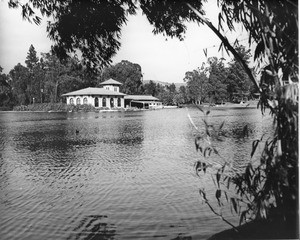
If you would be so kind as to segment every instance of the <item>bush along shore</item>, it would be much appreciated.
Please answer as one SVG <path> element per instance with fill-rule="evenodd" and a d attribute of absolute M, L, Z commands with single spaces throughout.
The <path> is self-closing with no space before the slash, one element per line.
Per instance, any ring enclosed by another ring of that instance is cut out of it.
<path fill-rule="evenodd" d="M 152 110 L 150 109 L 142 109 L 134 107 L 129 107 L 125 108 L 119 107 L 115 107 L 111 108 L 107 107 L 100 107 L 96 108 L 93 106 L 88 104 L 78 105 L 69 105 L 65 103 L 37 103 L 33 104 L 27 105 L 14 106 L 13 109 L 8 108 L 4 108 L 3 110 L 0 107 L 0 111 L 10 111 L 10 110 L 17 111 L 22 111 L 43 112 L 110 112 L 119 111 L 117 112 L 124 111 L 133 111 Z"/>
<path fill-rule="evenodd" d="M 65 103 L 38 103 L 34 104 L 28 105 L 15 106 L 13 109 L 13 111 L 27 111 L 46 112 L 93 112 L 98 111 L 94 106 L 85 104 L 83 105 L 68 105 Z"/>

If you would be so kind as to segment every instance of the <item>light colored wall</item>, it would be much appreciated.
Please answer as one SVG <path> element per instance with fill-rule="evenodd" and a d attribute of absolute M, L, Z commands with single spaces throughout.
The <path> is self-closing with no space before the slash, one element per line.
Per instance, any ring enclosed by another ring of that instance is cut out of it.
<path fill-rule="evenodd" d="M 84 98 L 87 98 L 87 103 L 85 104 L 89 104 L 94 105 L 94 98 L 91 96 L 67 96 L 67 104 L 71 104 L 71 97 L 73 100 L 73 104 L 76 105 L 77 105 L 77 101 L 78 97 L 80 100 L 80 104 L 84 104 L 83 102 Z"/>
<path fill-rule="evenodd" d="M 107 85 L 103 86 L 103 88 L 108 90 L 112 91 L 119 92 L 119 86 L 110 85 Z M 116 91 L 115 90 L 116 87 Z"/>
<path fill-rule="evenodd" d="M 93 106 L 95 106 L 95 97 L 98 97 L 99 105 L 99 107 L 103 107 L 102 102 L 103 98 L 106 98 L 106 107 L 110 108 L 110 101 L 111 97 L 103 96 L 67 96 L 66 101 L 67 99 L 67 104 L 71 104 L 70 100 L 73 98 L 73 104 L 76 105 L 77 105 L 77 98 L 81 99 L 80 100 L 80 104 L 83 104 L 83 99 L 86 97 L 87 99 L 87 104 L 89 104 Z M 114 96 L 114 107 L 118 107 L 118 97 Z M 121 98 L 121 107 L 124 108 L 124 98 L 125 97 Z"/>

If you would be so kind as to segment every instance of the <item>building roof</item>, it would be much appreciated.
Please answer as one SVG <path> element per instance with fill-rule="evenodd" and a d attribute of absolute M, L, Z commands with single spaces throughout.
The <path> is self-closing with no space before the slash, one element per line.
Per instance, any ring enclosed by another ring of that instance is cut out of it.
<path fill-rule="evenodd" d="M 111 78 L 99 84 L 102 85 L 121 85 L 123 84 L 119 82 Z"/>
<path fill-rule="evenodd" d="M 159 99 L 150 95 L 127 95 L 123 98 L 129 100 L 145 101 L 159 101 Z"/>
<path fill-rule="evenodd" d="M 103 88 L 95 88 L 89 87 L 87 88 L 71 92 L 64 94 L 61 95 L 64 96 L 70 96 L 87 95 L 106 95 L 121 96 L 125 96 L 125 94 L 118 92 L 107 90 Z"/>

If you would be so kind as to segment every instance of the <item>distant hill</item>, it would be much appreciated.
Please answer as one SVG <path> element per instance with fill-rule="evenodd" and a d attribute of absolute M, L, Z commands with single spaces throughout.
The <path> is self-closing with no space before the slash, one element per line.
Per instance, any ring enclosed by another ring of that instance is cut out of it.
<path fill-rule="evenodd" d="M 155 84 L 156 83 L 163 85 L 161 86 L 168 86 L 172 84 L 173 83 L 158 81 L 152 80 Z M 176 90 L 179 90 L 180 86 L 185 86 L 186 88 L 186 83 L 174 83 L 176 87 Z M 146 84 L 150 82 L 151 80 L 143 80 L 143 84 Z"/>

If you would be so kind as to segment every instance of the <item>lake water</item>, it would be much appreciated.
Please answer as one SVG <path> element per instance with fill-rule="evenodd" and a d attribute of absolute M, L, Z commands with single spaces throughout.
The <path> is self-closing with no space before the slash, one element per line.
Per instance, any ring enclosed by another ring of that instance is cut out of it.
<path fill-rule="evenodd" d="M 204 239 L 219 231 L 229 228 L 227 224 L 213 214 L 202 201 L 199 195 L 199 188 L 205 187 L 212 196 L 215 189 L 211 181 L 204 182 L 195 175 L 194 163 L 201 158 L 195 149 L 194 138 L 198 133 L 189 120 L 188 113 L 199 130 L 204 128 L 202 118 L 203 114 L 196 108 L 183 108 L 181 109 L 166 109 L 154 111 L 98 113 L 44 113 L 22 112 L 0 112 L 0 239 L 7 239 L 173 239 Z M 250 158 L 251 142 L 272 129 L 272 121 L 270 116 L 263 117 L 258 109 L 221 109 L 210 112 L 208 121 L 218 125 L 225 120 L 223 141 L 217 144 L 220 154 L 231 162 L 233 167 L 238 168 L 244 165 Z M 244 137 L 239 134 L 246 123 L 250 130 L 249 136 Z M 211 164 L 219 164 L 218 158 L 211 158 Z"/>

